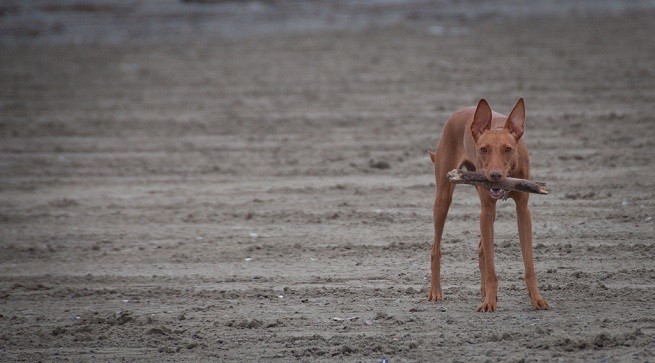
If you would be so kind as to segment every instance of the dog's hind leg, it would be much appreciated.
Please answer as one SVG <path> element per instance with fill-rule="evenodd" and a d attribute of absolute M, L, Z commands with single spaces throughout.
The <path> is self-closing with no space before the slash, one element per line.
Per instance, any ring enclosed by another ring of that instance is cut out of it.
<path fill-rule="evenodd" d="M 439 143 L 436 153 L 430 154 L 435 164 L 436 190 L 433 210 L 434 228 L 434 239 L 430 253 L 431 265 L 431 283 L 428 296 L 428 300 L 433 301 L 443 301 L 443 296 L 440 282 L 440 267 L 441 251 L 440 247 L 444 227 L 448 211 L 450 206 L 455 185 L 449 182 L 446 176 L 447 172 L 457 166 L 444 150 L 445 147 Z"/>

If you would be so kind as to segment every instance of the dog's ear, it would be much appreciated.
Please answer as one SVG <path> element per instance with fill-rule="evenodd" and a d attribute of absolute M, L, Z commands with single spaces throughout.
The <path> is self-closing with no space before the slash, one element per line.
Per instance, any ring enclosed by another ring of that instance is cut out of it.
<path fill-rule="evenodd" d="M 516 140 L 519 140 L 522 136 L 524 132 L 525 114 L 525 109 L 524 102 L 523 98 L 520 98 L 508 117 L 505 127 L 509 130 L 510 134 L 514 136 Z"/>
<path fill-rule="evenodd" d="M 436 158 L 436 152 L 434 152 L 428 149 L 429 150 L 427 150 L 431 160 L 434 165 Z"/>
<path fill-rule="evenodd" d="M 492 116 L 492 112 L 489 105 L 485 99 L 481 99 L 478 104 L 475 112 L 473 122 L 471 125 L 471 132 L 473 136 L 474 140 L 478 141 L 477 140 L 482 133 L 486 130 L 489 130 L 491 126 Z"/>

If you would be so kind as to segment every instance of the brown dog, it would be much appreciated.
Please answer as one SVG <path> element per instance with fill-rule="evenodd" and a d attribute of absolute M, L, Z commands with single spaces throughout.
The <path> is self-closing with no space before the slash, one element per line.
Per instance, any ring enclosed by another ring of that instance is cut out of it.
<path fill-rule="evenodd" d="M 528 151 L 522 136 L 524 132 L 525 112 L 524 102 L 521 97 L 508 117 L 491 111 L 487 102 L 482 98 L 476 107 L 468 107 L 455 112 L 446 122 L 435 152 L 430 152 L 430 156 L 435 166 L 436 192 L 434 207 L 434 220 L 435 236 L 431 251 L 431 284 L 427 300 L 436 301 L 444 300 L 440 282 L 440 248 L 442 233 L 455 185 L 449 182 L 446 175 L 450 170 L 463 167 L 483 173 L 491 181 L 499 181 L 508 176 L 525 179 L 530 179 Z M 497 277 L 494 265 L 494 235 L 493 226 L 495 218 L 496 201 L 504 196 L 505 192 L 500 189 L 488 189 L 477 187 L 481 205 L 481 215 L 480 220 L 481 238 L 478 249 L 481 284 L 482 303 L 477 311 L 490 312 L 495 311 L 497 306 Z M 515 201 L 517 214 L 519 238 L 525 269 L 525 280 L 531 304 L 535 309 L 548 309 L 549 305 L 541 296 L 538 290 L 532 255 L 532 234 L 531 215 L 528 206 L 529 193 L 510 191 L 508 196 Z"/>

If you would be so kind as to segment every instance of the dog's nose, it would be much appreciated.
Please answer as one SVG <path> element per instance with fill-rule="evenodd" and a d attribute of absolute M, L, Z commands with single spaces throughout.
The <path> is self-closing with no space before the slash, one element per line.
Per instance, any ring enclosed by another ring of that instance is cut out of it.
<path fill-rule="evenodd" d="M 490 173 L 490 177 L 493 181 L 497 181 L 501 179 L 502 178 L 502 174 L 499 170 L 495 169 L 492 169 Z"/>

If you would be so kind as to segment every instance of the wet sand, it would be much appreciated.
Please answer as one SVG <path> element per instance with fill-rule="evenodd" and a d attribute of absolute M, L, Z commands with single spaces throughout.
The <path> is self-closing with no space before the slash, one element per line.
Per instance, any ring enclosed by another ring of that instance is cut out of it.
<path fill-rule="evenodd" d="M 373 28 L 310 31 L 244 37 L 202 37 L 190 42 L 169 40 L 138 44 L 44 42 L 28 41 L 0 46 L 0 361 L 74 360 L 365 361 L 551 361 L 555 360 L 648 361 L 655 359 L 655 223 L 654 132 L 655 58 L 653 13 L 436 23 L 416 17 Z M 479 199 L 471 186 L 458 186 L 446 225 L 443 248 L 444 303 L 427 303 L 434 177 L 426 149 L 434 147 L 449 113 L 474 103 L 484 96 L 495 110 L 506 114 L 520 96 L 525 98 L 528 116 L 525 135 L 530 151 L 533 179 L 547 181 L 551 195 L 531 197 L 538 284 L 553 310 L 532 311 L 525 291 L 513 202 L 499 203 L 496 226 L 496 266 L 499 277 L 499 310 L 491 315 L 475 312 L 480 300 L 477 258 Z"/>

